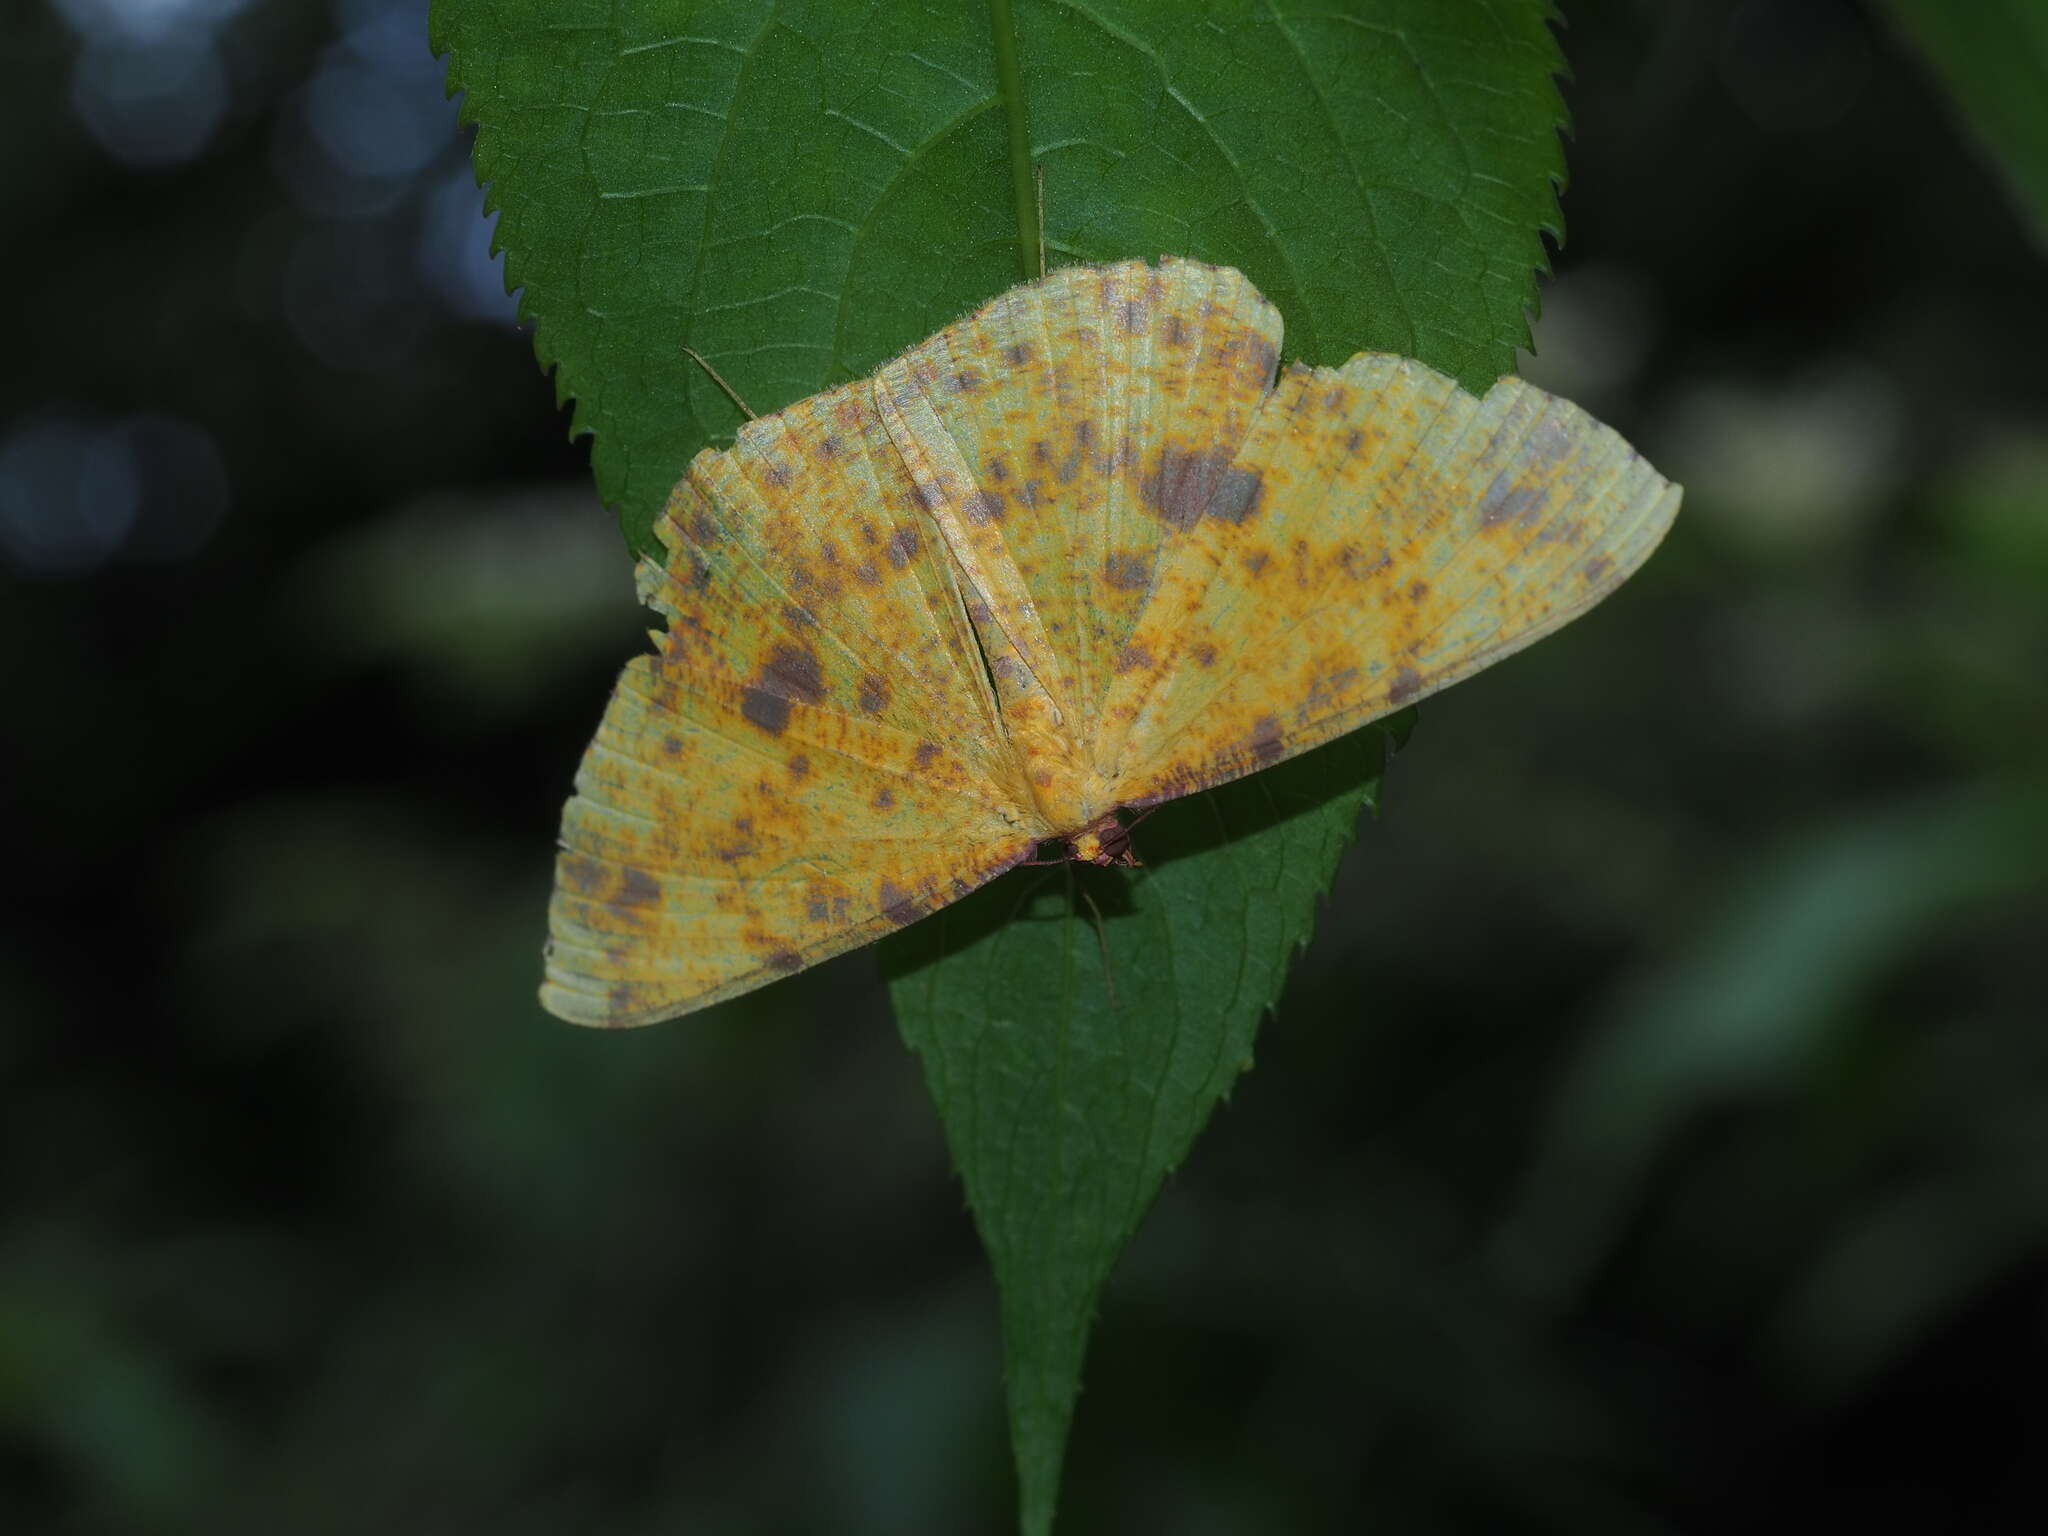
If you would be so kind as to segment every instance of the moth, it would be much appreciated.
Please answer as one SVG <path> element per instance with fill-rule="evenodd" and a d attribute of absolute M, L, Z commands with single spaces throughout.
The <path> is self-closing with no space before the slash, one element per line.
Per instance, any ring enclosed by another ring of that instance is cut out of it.
<path fill-rule="evenodd" d="M 1473 674 L 1586 612 L 1641 566 L 1673 522 L 1681 491 L 1583 410 L 1507 376 L 1479 399 L 1415 360 L 1364 352 L 1337 368 L 1279 364 L 1283 329 L 1277 310 L 1236 270 L 1172 259 L 1066 268 L 1007 292 L 878 370 L 744 426 L 731 448 L 698 453 L 655 526 L 667 557 L 639 565 L 641 599 L 667 620 L 653 651 L 626 664 L 564 810 L 541 1002 L 579 1024 L 639 1025 L 709 1006 L 877 938 L 952 902 L 1059 840 L 1075 861 L 1136 863 L 1127 816 L 1300 754 Z"/>

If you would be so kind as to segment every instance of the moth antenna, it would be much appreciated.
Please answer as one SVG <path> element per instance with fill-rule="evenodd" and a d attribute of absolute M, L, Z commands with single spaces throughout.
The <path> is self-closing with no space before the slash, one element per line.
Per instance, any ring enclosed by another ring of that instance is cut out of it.
<path fill-rule="evenodd" d="M 1040 164 L 1033 167 L 1036 192 L 1036 201 L 1039 275 L 1042 279 L 1049 271 L 1046 253 L 1044 184 L 1045 180 L 1044 167 Z"/>
<path fill-rule="evenodd" d="M 681 349 L 706 373 L 743 413 L 750 422 L 760 418 L 738 393 L 705 358 L 685 343 Z"/>
<path fill-rule="evenodd" d="M 1134 830 L 1153 814 L 1168 802 L 1161 801 L 1144 808 L 1130 821 L 1124 824 L 1124 829 L 1128 832 Z"/>
<path fill-rule="evenodd" d="M 1085 888 L 1079 888 L 1079 895 L 1089 908 L 1094 918 L 1103 967 L 1105 986 L 1110 1006 L 1114 1011 L 1118 1006 L 1114 977 L 1113 964 L 1107 944 L 1105 923 L 1098 906 Z"/>
<path fill-rule="evenodd" d="M 1063 847 L 1062 852 L 1055 857 L 1049 858 L 1034 857 L 1020 861 L 1020 867 L 1049 867 L 1059 865 L 1071 866 L 1071 855 Z"/>

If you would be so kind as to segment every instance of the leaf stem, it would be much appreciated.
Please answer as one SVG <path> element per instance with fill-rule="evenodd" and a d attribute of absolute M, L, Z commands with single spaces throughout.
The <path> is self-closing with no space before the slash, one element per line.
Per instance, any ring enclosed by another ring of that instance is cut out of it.
<path fill-rule="evenodd" d="M 1004 107 L 1007 128 L 1009 168 L 1017 226 L 1020 265 L 1028 281 L 1044 276 L 1042 221 L 1032 163 L 1028 120 L 1021 76 L 1016 31 L 1010 0 L 990 0 L 998 91 Z"/>

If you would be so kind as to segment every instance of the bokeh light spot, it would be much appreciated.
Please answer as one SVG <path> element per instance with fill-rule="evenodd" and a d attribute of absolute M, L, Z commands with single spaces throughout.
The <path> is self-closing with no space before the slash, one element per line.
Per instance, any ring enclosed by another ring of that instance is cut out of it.
<path fill-rule="evenodd" d="M 59 577 L 84 574 L 116 558 L 155 563 L 178 561 L 195 553 L 220 523 L 228 503 L 228 479 L 220 451 L 209 433 L 181 417 L 153 411 L 107 425 L 59 410 L 22 422 L 0 442 L 0 555 L 15 569 L 30 576 Z"/>
<path fill-rule="evenodd" d="M 503 255 L 492 251 L 496 214 L 483 215 L 483 193 L 467 165 L 459 166 L 443 179 L 428 198 L 422 216 L 418 261 L 420 274 L 452 311 L 466 319 L 509 324 L 516 319 L 517 300 L 506 291 Z"/>
<path fill-rule="evenodd" d="M 108 153 L 128 164 L 145 167 L 178 165 L 194 159 L 205 149 L 227 113 L 229 84 L 221 57 L 209 38 L 180 37 L 152 45 L 117 44 L 89 47 L 79 56 L 72 79 L 72 102 L 81 122 Z"/>
<path fill-rule="evenodd" d="M 0 550 L 17 570 L 36 576 L 68 576 L 92 570 L 113 555 L 136 519 L 140 498 L 137 471 L 122 441 L 75 420 L 58 417 L 25 424 L 0 443 Z"/>

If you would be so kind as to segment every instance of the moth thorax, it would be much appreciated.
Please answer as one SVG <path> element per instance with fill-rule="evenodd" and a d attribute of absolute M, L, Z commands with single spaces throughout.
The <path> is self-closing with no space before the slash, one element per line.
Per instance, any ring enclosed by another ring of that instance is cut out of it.
<path fill-rule="evenodd" d="M 1114 808 L 1104 799 L 1110 788 L 1087 762 L 1085 753 L 1063 727 L 1051 703 L 1041 695 L 1014 701 L 1004 709 L 1010 737 L 1033 797 L 1048 826 L 1064 834 L 1070 829 L 1086 827 Z"/>

